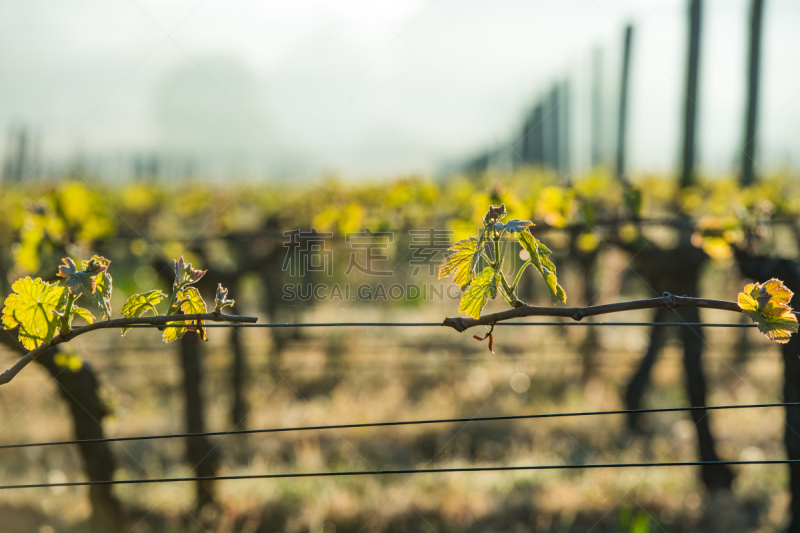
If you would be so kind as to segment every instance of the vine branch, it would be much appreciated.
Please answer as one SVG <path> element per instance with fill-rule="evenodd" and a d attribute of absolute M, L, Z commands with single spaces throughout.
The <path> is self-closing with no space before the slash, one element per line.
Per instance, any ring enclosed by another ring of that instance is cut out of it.
<path fill-rule="evenodd" d="M 450 327 L 460 332 L 476 326 L 491 325 L 517 318 L 536 316 L 564 317 L 579 321 L 586 317 L 635 310 L 640 310 L 656 308 L 704 308 L 738 312 L 742 311 L 738 304 L 730 301 L 679 296 L 666 293 L 662 297 L 582 307 L 551 307 L 527 305 L 517 300 L 513 304 L 514 308 L 505 311 L 484 315 L 477 319 L 465 317 L 454 317 L 446 318 L 442 325 Z"/>
<path fill-rule="evenodd" d="M 60 344 L 68 342 L 76 337 L 89 332 L 102 329 L 117 328 L 136 325 L 167 325 L 173 322 L 194 321 L 201 320 L 213 322 L 223 322 L 256 323 L 259 318 L 246 316 L 229 315 L 213 312 L 213 313 L 177 315 L 169 315 L 133 318 L 121 318 L 95 322 L 58 335 L 48 342 L 43 344 L 28 352 L 11 367 L 0 375 L 0 385 L 8 383 L 26 366 L 46 351 Z"/>

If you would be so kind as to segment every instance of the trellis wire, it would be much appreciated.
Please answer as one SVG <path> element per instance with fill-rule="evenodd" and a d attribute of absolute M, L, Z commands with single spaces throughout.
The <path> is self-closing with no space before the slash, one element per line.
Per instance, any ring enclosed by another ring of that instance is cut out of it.
<path fill-rule="evenodd" d="M 202 326 L 205 328 L 281 328 L 324 327 L 443 327 L 442 322 L 344 322 L 340 323 L 332 322 L 319 322 L 315 323 L 257 323 L 253 324 L 235 323 L 207 323 Z M 757 327 L 758 324 L 726 323 L 670 322 L 594 322 L 590 321 L 572 322 L 505 322 L 498 322 L 495 326 L 561 326 L 657 326 L 711 327 L 728 328 Z M 194 324 L 188 326 L 184 324 L 168 324 L 164 325 L 152 324 L 136 324 L 125 326 L 125 328 L 150 328 L 195 327 Z M 117 329 L 115 326 L 96 330 L 109 329 Z M 0 328 L 5 331 L 14 331 L 14 329 Z"/>
<path fill-rule="evenodd" d="M 299 431 L 331 430 L 422 425 L 445 423 L 460 423 L 517 420 L 627 414 L 634 413 L 654 413 L 711 410 L 719 410 L 780 407 L 800 406 L 800 402 L 783 402 L 779 403 L 706 406 L 698 407 L 692 406 L 682 407 L 652 408 L 625 410 L 599 411 L 492 416 L 488 417 L 470 417 L 401 421 L 305 426 L 236 430 L 194 433 L 187 433 L 106 438 L 11 444 L 0 445 L 0 449 L 26 448 L 88 443 L 111 442 L 122 442 L 206 436 L 223 436 L 253 434 L 280 433 Z"/>
<path fill-rule="evenodd" d="M 779 465 L 800 463 L 800 459 L 786 459 L 770 460 L 732 461 L 699 461 L 640 463 L 616 463 L 572 465 L 536 465 L 438 468 L 418 469 L 372 470 L 354 471 L 312 472 L 265 474 L 257 474 L 193 477 L 134 479 L 86 481 L 52 483 L 0 485 L 0 490 L 15 489 L 68 487 L 111 485 L 144 484 L 178 482 L 240 480 L 333 477 L 343 477 L 373 475 L 385 475 L 482 472 L 503 471 L 571 470 L 584 469 L 693 466 L 716 465 Z"/>

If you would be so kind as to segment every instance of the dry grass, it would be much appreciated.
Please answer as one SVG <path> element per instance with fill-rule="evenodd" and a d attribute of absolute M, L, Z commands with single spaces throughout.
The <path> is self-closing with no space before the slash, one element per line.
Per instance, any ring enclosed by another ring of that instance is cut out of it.
<path fill-rule="evenodd" d="M 748 466 L 737 469 L 734 494 L 706 495 L 693 468 L 606 469 L 504 473 L 432 474 L 326 479 L 221 482 L 217 484 L 218 515 L 199 517 L 219 531 L 365 532 L 376 531 L 636 531 L 637 520 L 651 531 L 778 531 L 783 524 L 788 500 L 784 466 Z M 266 330 L 246 330 L 249 373 L 250 428 L 445 417 L 613 409 L 621 408 L 620 392 L 648 340 L 643 328 L 602 328 L 600 375 L 586 385 L 580 382 L 581 361 L 577 351 L 586 329 L 556 327 L 499 329 L 495 355 L 466 335 L 440 329 L 379 331 L 374 329 L 308 330 L 279 357 L 271 352 Z M 693 425 L 684 412 L 646 416 L 647 437 L 627 432 L 622 416 L 595 417 L 293 433 L 216 438 L 223 456 L 221 474 L 451 466 L 696 460 Z M 83 337 L 71 345 L 96 367 L 117 409 L 107 424 L 109 436 L 181 431 L 180 369 L 175 348 L 161 346 L 148 331 L 134 331 L 124 345 L 110 331 Z M 706 362 L 712 404 L 778 401 L 782 376 L 779 351 L 754 335 L 755 348 L 749 363 L 735 364 L 730 350 L 739 330 L 710 330 Z M 48 377 L 39 368 L 30 368 L 0 392 L 3 443 L 70 438 L 70 416 Z M 90 512 L 84 489 L 30 490 L 0 493 L 2 531 L 77 532 Z M 129 532 L 198 531 L 193 514 L 194 487 L 188 483 L 118 487 L 116 491 L 129 512 Z M 720 454 L 726 459 L 782 458 L 783 415 L 779 409 L 721 411 L 710 415 Z M 5 483 L 82 479 L 79 455 L 72 447 L 1 451 L 0 478 Z M 120 478 L 191 476 L 180 440 L 114 444 Z M 208 430 L 229 429 L 229 354 L 222 331 L 215 329 L 204 360 Z M 679 347 L 671 344 L 661 356 L 646 403 L 651 406 L 685 405 Z M 319 309 L 306 320 L 341 319 L 334 310 Z M 387 318 L 363 309 L 348 316 L 347 321 Z M 442 310 L 429 309 L 413 320 L 441 320 Z M 411 319 L 411 314 L 398 313 L 389 319 Z"/>

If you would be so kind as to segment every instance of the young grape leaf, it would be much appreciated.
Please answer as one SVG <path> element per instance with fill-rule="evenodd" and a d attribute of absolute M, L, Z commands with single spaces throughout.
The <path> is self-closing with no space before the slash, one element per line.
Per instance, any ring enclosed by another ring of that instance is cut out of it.
<path fill-rule="evenodd" d="M 206 331 L 201 320 L 197 320 L 195 321 L 178 321 L 170 323 L 170 327 L 165 328 L 162 338 L 168 344 L 183 337 L 187 331 L 197 331 L 203 341 L 207 341 L 207 336 Z"/>
<path fill-rule="evenodd" d="M 61 260 L 66 264 L 59 266 L 57 276 L 65 278 L 65 284 L 70 293 L 76 298 L 78 298 L 85 293 L 90 294 L 94 293 L 96 289 L 96 274 L 85 270 L 78 270 L 72 259 L 67 257 Z"/>
<path fill-rule="evenodd" d="M 484 217 L 484 224 L 487 224 L 501 220 L 506 214 L 506 208 L 504 203 L 502 203 L 499 206 L 491 205 L 488 210 Z"/>
<path fill-rule="evenodd" d="M 162 337 L 164 341 L 168 344 L 178 339 L 182 338 L 187 330 L 186 329 L 187 321 L 178 321 L 174 322 L 170 322 L 169 327 L 165 327 Z"/>
<path fill-rule="evenodd" d="M 215 299 L 215 313 L 220 313 L 223 308 L 227 306 L 231 306 L 231 307 L 235 304 L 235 300 L 227 298 L 228 294 L 228 288 L 223 288 L 221 284 L 218 284 Z"/>
<path fill-rule="evenodd" d="M 555 266 L 549 258 L 551 251 L 528 231 L 522 231 L 515 234 L 523 247 L 529 254 L 532 265 L 538 270 L 545 281 L 549 289 L 552 305 L 560 302 L 565 303 L 567 298 L 565 291 L 558 283 Z"/>
<path fill-rule="evenodd" d="M 439 268 L 439 279 L 452 275 L 454 284 L 458 286 L 463 290 L 471 282 L 473 272 L 470 266 L 477 249 L 478 240 L 473 237 L 456 242 L 449 250 L 453 252 L 443 261 Z"/>
<path fill-rule="evenodd" d="M 206 305 L 199 292 L 195 287 L 190 286 L 178 291 L 176 298 L 176 304 L 183 314 L 202 314 L 207 312 Z M 163 338 L 165 342 L 169 343 L 181 337 L 188 331 L 197 331 L 203 340 L 207 340 L 206 332 L 204 327 L 202 321 L 198 320 L 194 322 L 190 321 L 176 322 L 172 324 L 179 325 L 180 323 L 181 327 L 171 327 L 164 329 Z"/>
<path fill-rule="evenodd" d="M 762 284 L 756 283 L 748 284 L 738 296 L 738 304 L 743 313 L 757 323 L 760 331 L 773 341 L 783 344 L 788 342 L 792 334 L 798 332 L 798 320 L 789 304 L 793 294 L 780 280 L 774 278 Z"/>
<path fill-rule="evenodd" d="M 152 290 L 147 292 L 130 296 L 121 309 L 121 314 L 126 318 L 138 318 L 148 311 L 152 311 L 155 316 L 158 316 L 158 312 L 155 306 L 161 302 L 167 295 L 159 290 Z M 122 327 L 122 336 L 131 328 L 129 327 Z"/>
<path fill-rule="evenodd" d="M 95 306 L 100 309 L 105 319 L 110 319 L 111 313 L 110 303 L 112 283 L 112 278 L 107 271 L 111 261 L 103 257 L 95 255 L 90 260 L 82 262 L 82 270 L 78 270 L 74 262 L 69 258 L 62 259 L 65 264 L 59 266 L 58 277 L 64 277 L 66 286 L 70 293 L 76 298 L 87 295 Z"/>
<path fill-rule="evenodd" d="M 17 280 L 12 286 L 13 293 L 6 298 L 2 319 L 4 326 L 9 329 L 19 326 L 19 340 L 28 350 L 32 350 L 38 346 L 51 340 L 58 333 L 67 298 L 67 290 L 61 286 L 45 282 L 38 278 L 34 280 L 29 277 L 25 277 Z"/>
<path fill-rule="evenodd" d="M 467 289 L 463 292 L 459 308 L 459 312 L 464 312 L 469 316 L 476 319 L 479 318 L 482 310 L 489 298 L 494 299 L 497 295 L 498 274 L 492 267 L 486 267 L 481 273 L 477 275 Z"/>
<path fill-rule="evenodd" d="M 70 318 L 70 324 L 71 320 L 74 316 L 78 316 L 84 319 L 88 324 L 92 324 L 95 320 L 94 316 L 91 312 L 84 308 L 74 305 L 73 304 L 72 311 L 73 317 Z"/>
<path fill-rule="evenodd" d="M 186 285 L 195 283 L 200 280 L 207 271 L 193 269 L 191 263 L 185 263 L 183 256 L 181 256 L 175 263 L 175 278 L 174 287 L 180 287 Z"/>
<path fill-rule="evenodd" d="M 83 269 L 88 272 L 97 274 L 98 273 L 107 271 L 110 265 L 110 260 L 98 255 L 94 255 L 92 258 L 87 261 L 86 260 L 82 262 Z"/>
<path fill-rule="evenodd" d="M 529 221 L 525 221 L 518 219 L 514 219 L 509 221 L 503 225 L 503 229 L 511 233 L 515 233 L 523 231 L 527 228 L 536 225 Z"/>
<path fill-rule="evenodd" d="M 470 273 L 474 273 L 476 269 L 479 260 L 484 249 L 484 246 L 486 242 L 487 226 L 481 229 L 477 243 L 473 254 L 470 263 L 469 269 Z M 464 286 L 461 286 L 463 291 Z"/>
<path fill-rule="evenodd" d="M 206 305 L 198 290 L 194 287 L 189 286 L 179 292 L 177 297 L 181 310 L 186 314 L 199 314 L 206 313 L 207 311 Z"/>
<path fill-rule="evenodd" d="M 112 313 L 112 309 L 110 304 L 112 292 L 112 276 L 106 271 L 102 271 L 96 275 L 96 289 L 91 296 L 91 301 L 97 308 L 101 310 L 104 320 L 110 320 Z"/>

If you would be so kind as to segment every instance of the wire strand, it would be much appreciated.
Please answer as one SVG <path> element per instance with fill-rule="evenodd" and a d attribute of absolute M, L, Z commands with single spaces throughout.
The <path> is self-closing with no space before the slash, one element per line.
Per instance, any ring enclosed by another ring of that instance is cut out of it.
<path fill-rule="evenodd" d="M 107 442 L 121 442 L 215 436 L 222 436 L 310 431 L 422 425 L 446 423 L 461 423 L 537 419 L 626 414 L 637 413 L 655 413 L 712 410 L 722 410 L 800 406 L 800 402 L 780 403 L 729 405 L 694 407 L 647 408 L 643 409 L 534 414 L 481 417 L 470 417 L 401 421 L 289 427 L 236 430 L 195 433 L 185 433 L 104 438 L 98 439 L 70 440 L 29 443 L 8 444 L 0 445 L 0 449 L 10 449 Z"/>
<path fill-rule="evenodd" d="M 538 465 L 479 467 L 377 470 L 262 474 L 231 475 L 219 476 L 139 479 L 107 480 L 31 484 L 0 485 L 0 490 L 42 488 L 142 484 L 181 482 L 300 478 L 341 477 L 376 475 L 424 474 L 443 473 L 459 473 L 505 471 L 570 470 L 613 468 L 676 467 L 715 465 L 779 465 L 800 463 L 800 459 L 781 459 L 777 460 L 725 461 L 699 461 L 640 463 L 615 463 L 572 465 L 567 464 L 557 465 Z"/>
<path fill-rule="evenodd" d="M 340 323 L 332 322 L 320 322 L 316 323 L 226 323 L 203 324 L 203 328 L 282 328 L 325 327 L 440 327 L 444 325 L 440 322 L 344 322 Z M 728 328 L 757 327 L 757 324 L 725 323 L 669 322 L 564 322 L 553 322 L 540 321 L 536 322 L 498 322 L 495 327 L 504 326 L 643 326 L 657 326 L 711 327 Z M 138 324 L 124 327 L 129 328 L 159 328 L 186 327 L 186 325 L 178 324 L 157 325 L 153 324 Z M 0 328 L 0 330 L 13 331 L 13 329 Z M 105 329 L 117 329 L 115 328 L 101 328 Z"/>

